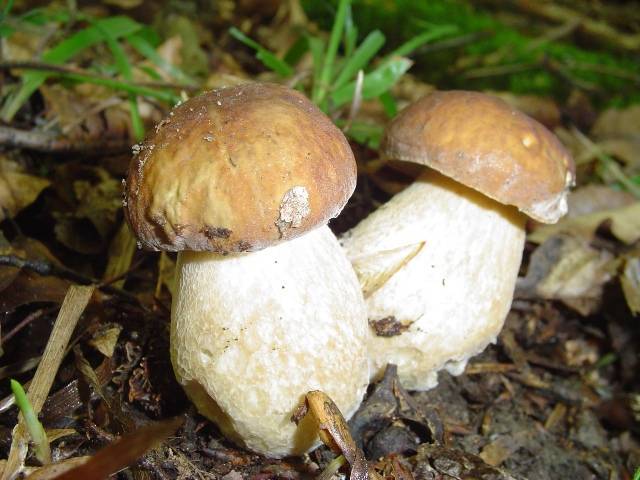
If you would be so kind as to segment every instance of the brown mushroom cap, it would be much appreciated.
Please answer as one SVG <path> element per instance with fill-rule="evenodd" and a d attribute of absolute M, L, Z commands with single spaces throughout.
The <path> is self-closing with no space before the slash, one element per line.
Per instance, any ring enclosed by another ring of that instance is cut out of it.
<path fill-rule="evenodd" d="M 574 182 L 574 163 L 569 154 L 555 136 L 539 123 L 497 98 L 480 93 L 463 91 L 449 91 L 430 94 L 405 108 L 388 127 L 383 143 L 383 149 L 389 157 L 426 165 L 504 204 L 513 205 L 536 220 L 546 223 L 555 223 L 566 211 L 566 196 L 568 189 Z"/>
<path fill-rule="evenodd" d="M 139 148 L 130 166 L 125 192 L 125 211 L 128 220 L 142 246 L 155 250 L 191 250 L 224 253 L 256 250 L 299 236 L 338 215 L 355 188 L 356 168 L 353 154 L 345 137 L 321 111 L 299 92 L 276 84 L 247 84 L 209 92 L 191 99 L 176 107 Z"/>

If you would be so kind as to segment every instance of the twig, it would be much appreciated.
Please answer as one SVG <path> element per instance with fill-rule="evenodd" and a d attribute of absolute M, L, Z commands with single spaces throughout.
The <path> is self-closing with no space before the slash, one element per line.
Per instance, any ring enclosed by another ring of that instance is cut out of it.
<path fill-rule="evenodd" d="M 543 65 L 539 60 L 535 62 L 529 62 L 512 64 L 494 65 L 480 67 L 468 70 L 462 74 L 462 77 L 466 79 L 480 78 L 507 75 L 533 70 L 539 68 Z"/>
<path fill-rule="evenodd" d="M 75 326 L 87 305 L 94 291 L 94 287 L 86 287 L 73 285 L 68 290 L 48 341 L 40 363 L 29 387 L 28 396 L 30 402 L 36 415 L 39 413 L 47 397 L 54 380 Z M 20 414 L 18 423 L 14 429 L 11 447 L 1 480 L 11 480 L 18 474 L 23 465 L 27 453 L 26 426 L 24 417 Z"/>
<path fill-rule="evenodd" d="M 0 63 L 0 70 L 5 71 L 17 69 L 44 71 L 53 73 L 62 74 L 82 75 L 82 76 L 98 80 L 113 80 L 113 78 L 108 76 L 102 75 L 83 69 L 35 61 L 6 61 Z M 183 90 L 191 92 L 198 91 L 200 88 L 194 85 L 183 84 L 179 84 L 168 82 L 128 82 L 133 86 L 149 88 L 164 88 L 176 90 Z"/>
<path fill-rule="evenodd" d="M 4 126 L 0 126 L 0 146 L 19 148 L 47 153 L 81 153 L 87 155 L 95 155 L 118 154 L 129 152 L 131 144 L 129 140 L 111 140 L 92 142 L 73 140 L 62 138 L 58 138 L 49 134 L 35 130 L 27 131 Z"/>
<path fill-rule="evenodd" d="M 27 325 L 41 317 L 45 314 L 51 313 L 53 311 L 58 309 L 57 305 L 56 307 L 52 308 L 44 309 L 39 309 L 33 312 L 28 315 L 22 320 L 11 330 L 0 339 L 0 346 L 4 345 L 8 341 Z"/>
<path fill-rule="evenodd" d="M 581 13 L 573 10 L 564 6 L 549 2 L 544 2 L 528 0 L 520 0 L 514 3 L 520 8 L 548 20 L 565 23 L 571 21 L 579 20 L 579 27 L 584 33 L 588 34 L 591 38 L 615 47 L 622 50 L 633 51 L 640 49 L 640 34 L 626 34 L 611 27 L 607 23 L 592 19 Z"/>
<path fill-rule="evenodd" d="M 99 289 L 108 294 L 115 295 L 144 308 L 135 296 L 121 289 L 109 285 L 103 284 L 98 280 L 81 274 L 66 267 L 54 264 L 45 260 L 36 260 L 26 259 L 13 255 L 0 255 L 0 265 L 5 266 L 10 266 L 22 269 L 26 269 L 43 276 L 54 276 L 68 280 L 83 285 L 94 285 Z"/>

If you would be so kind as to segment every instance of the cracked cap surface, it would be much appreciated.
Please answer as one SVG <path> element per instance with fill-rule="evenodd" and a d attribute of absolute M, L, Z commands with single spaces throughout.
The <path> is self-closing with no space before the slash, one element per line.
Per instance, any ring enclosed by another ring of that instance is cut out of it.
<path fill-rule="evenodd" d="M 125 215 L 141 245 L 148 249 L 173 251 L 188 250 L 224 253 L 257 250 L 297 237 L 337 216 L 354 190 L 356 181 L 356 165 L 350 146 L 342 133 L 321 111 L 299 92 L 280 85 L 254 83 L 207 92 L 175 107 L 165 119 L 157 125 L 145 141 L 134 149 L 124 193 Z"/>
<path fill-rule="evenodd" d="M 574 184 L 575 169 L 573 160 L 556 136 L 535 120 L 516 110 L 500 99 L 482 93 L 463 91 L 434 92 L 415 102 L 402 111 L 387 128 L 382 147 L 388 157 L 426 165 L 459 182 L 480 192 L 501 203 L 514 206 L 539 222 L 554 223 L 567 212 L 566 197 L 570 186 Z"/>

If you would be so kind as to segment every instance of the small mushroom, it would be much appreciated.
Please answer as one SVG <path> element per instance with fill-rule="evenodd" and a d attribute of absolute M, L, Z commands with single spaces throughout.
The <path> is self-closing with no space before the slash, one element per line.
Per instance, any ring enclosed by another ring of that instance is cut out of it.
<path fill-rule="evenodd" d="M 318 441 L 313 424 L 303 421 L 297 428 L 289 419 L 308 390 L 325 390 L 349 416 L 357 409 L 369 381 L 366 309 L 355 273 L 336 239 L 325 224 L 339 213 L 355 188 L 356 170 L 353 155 L 346 139 L 330 120 L 300 93 L 276 84 L 247 84 L 202 94 L 176 107 L 141 147 L 130 167 L 125 196 L 127 217 L 142 246 L 154 250 L 178 251 L 177 286 L 172 306 L 171 354 L 175 375 L 201 413 L 216 423 L 225 435 L 250 449 L 272 457 L 303 453 Z"/>
<path fill-rule="evenodd" d="M 369 348 L 373 361 L 373 375 L 380 375 L 387 362 L 397 364 L 400 378 L 405 388 L 422 390 L 432 388 L 437 382 L 437 372 L 443 368 L 460 374 L 470 357 L 480 352 L 497 337 L 510 307 L 523 251 L 526 215 L 540 222 L 554 223 L 567 212 L 566 195 L 574 180 L 574 162 L 555 136 L 539 123 L 514 109 L 499 99 L 475 92 L 452 91 L 434 93 L 417 101 L 400 113 L 387 129 L 382 149 L 389 158 L 430 166 L 414 183 L 393 198 L 344 235 L 341 242 L 354 266 L 364 291 L 372 333 Z"/>

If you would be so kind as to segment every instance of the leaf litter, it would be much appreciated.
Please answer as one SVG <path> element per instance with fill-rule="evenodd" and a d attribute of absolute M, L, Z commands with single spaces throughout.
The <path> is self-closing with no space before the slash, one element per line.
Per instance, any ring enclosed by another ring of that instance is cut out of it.
<path fill-rule="evenodd" d="M 361 172 L 356 193 L 333 229 L 343 231 L 411 182 L 418 172 L 380 157 L 377 148 L 384 125 L 396 110 L 436 87 L 405 71 L 414 59 L 410 52 L 386 65 L 383 60 L 364 66 L 365 94 L 354 118 L 349 118 L 358 73 L 341 78 L 342 88 L 331 90 L 313 80 L 353 69 L 338 49 L 336 63 L 328 67 L 313 55 L 313 48 L 327 46 L 330 38 L 296 2 L 222 2 L 209 21 L 189 10 L 157 11 L 156 31 L 142 23 L 149 19 L 124 17 L 146 1 L 118 1 L 90 13 L 102 17 L 97 26 L 109 25 L 131 67 L 129 76 L 104 59 L 109 45 L 95 25 L 62 16 L 41 27 L 3 37 L 3 61 L 27 61 L 35 58 L 70 69 L 66 72 L 8 69 L 6 75 L 15 88 L 2 91 L 4 119 L 7 125 L 35 135 L 19 149 L 7 142 L 0 157 L 0 258 L 0 305 L 2 309 L 2 377 L 18 376 L 46 428 L 55 462 L 41 467 L 28 452 L 28 439 L 6 388 L 2 386 L 0 445 L 4 452 L 3 479 L 21 471 L 31 478 L 76 478 L 110 474 L 130 465 L 127 475 L 134 478 L 304 478 L 334 474 L 391 479 L 629 478 L 640 463 L 638 323 L 640 308 L 640 201 L 637 195 L 640 171 L 638 106 L 602 109 L 577 82 L 564 102 L 545 95 L 519 95 L 497 82 L 493 91 L 556 131 L 578 161 L 578 188 L 569 196 L 570 213 L 555 226 L 532 225 L 513 307 L 499 341 L 471 361 L 464 375 L 455 377 L 443 372 L 438 387 L 427 392 L 405 392 L 390 365 L 348 425 L 321 392 L 311 393 L 309 409 L 329 435 L 328 444 L 302 459 L 269 460 L 236 448 L 192 409 L 171 374 L 167 335 L 176 256 L 139 252 L 122 217 L 120 182 L 126 172 L 129 154 L 101 154 L 86 148 L 107 139 L 133 145 L 136 117 L 149 129 L 160 120 L 170 103 L 198 91 L 252 80 L 283 81 L 314 94 L 339 125 L 347 127 Z M 282 58 L 290 61 L 284 80 L 264 66 L 282 67 Z M 404 261 L 422 246 L 407 246 L 406 251 L 388 253 Z M 301 54 L 295 52 L 300 34 L 313 39 Z M 346 47 L 356 52 L 358 35 L 345 36 Z M 394 273 L 377 273 L 372 290 Z M 565 128 L 565 116 L 583 130 Z M 148 450 L 177 431 L 177 435 L 155 449 Z M 169 419 L 184 413 L 184 422 Z M 232 25 L 243 35 L 230 34 Z M 40 143 L 44 137 L 59 143 Z M 258 51 L 246 39 L 257 41 Z"/>

